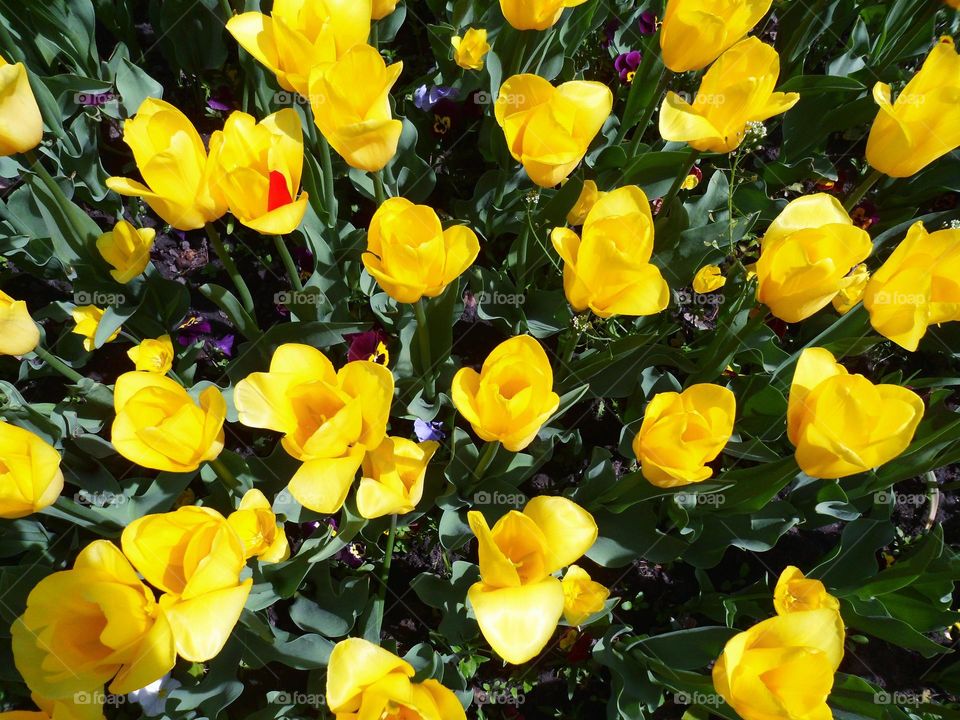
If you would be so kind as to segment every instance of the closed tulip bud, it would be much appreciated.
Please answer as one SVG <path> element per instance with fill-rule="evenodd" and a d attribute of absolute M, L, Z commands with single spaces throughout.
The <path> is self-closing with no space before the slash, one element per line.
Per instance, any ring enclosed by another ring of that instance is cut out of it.
<path fill-rule="evenodd" d="M 0 156 L 9 156 L 29 151 L 37 147 L 41 142 L 43 133 L 43 120 L 31 88 L 27 71 L 23 63 L 9 64 L 0 56 Z"/>
<path fill-rule="evenodd" d="M 474 262 L 479 252 L 479 243 L 476 234 L 466 226 L 456 225 L 444 230 L 436 213 L 428 206 L 414 204 L 403 198 L 390 198 L 379 207 L 371 220 L 367 240 L 367 251 L 362 255 L 363 264 L 385 292 L 400 303 L 415 303 L 423 297 L 437 297 Z"/>
<path fill-rule="evenodd" d="M 543 425 L 559 407 L 559 397 L 553 390 L 553 373 L 547 356 L 540 344 L 529 335 L 512 337 L 498 345 L 486 358 L 479 373 L 471 368 L 461 368 L 454 377 L 452 384 L 452 400 L 457 409 L 471 425 L 475 433 L 487 442 L 500 441 L 510 452 L 517 452 L 531 443 Z"/>
<path fill-rule="evenodd" d="M 833 307 L 840 315 L 844 315 L 851 310 L 861 301 L 870 278 L 870 274 L 865 264 L 862 263 L 853 268 L 848 276 L 849 284 L 841 289 L 832 301 Z"/>
<path fill-rule="evenodd" d="M 100 236 L 96 242 L 97 249 L 106 262 L 114 268 L 109 273 L 118 283 L 126 284 L 144 271 L 150 260 L 150 254 L 157 231 L 151 228 L 137 228 L 125 220 L 121 220 L 115 226 L 113 230 Z"/>
<path fill-rule="evenodd" d="M 14 299 L 0 290 L 0 355 L 24 355 L 33 351 L 39 343 L 40 339 L 39 329 L 30 315 L 25 301 Z"/>
<path fill-rule="evenodd" d="M 371 361 L 352 361 L 337 371 L 323 353 L 313 347 L 297 344 L 284 344 L 277 349 L 272 358 L 269 372 L 253 373 L 237 384 L 234 395 L 240 422 L 249 427 L 269 429 L 283 434 L 282 445 L 289 454 L 303 463 L 292 479 L 288 489 L 303 506 L 320 513 L 333 513 L 341 508 L 366 452 L 378 447 L 384 439 L 394 388 L 393 376 L 387 368 Z"/>
<path fill-rule="evenodd" d="M 125 458 L 146 468 L 172 472 L 193 472 L 204 462 L 216 459 L 223 449 L 224 441 L 223 423 L 226 415 L 226 403 L 219 389 L 212 385 L 199 394 L 199 402 L 195 402 L 180 384 L 158 373 L 133 371 L 125 373 L 117 379 L 114 391 L 114 405 L 116 416 L 111 429 L 111 440 L 117 452 Z"/>
<path fill-rule="evenodd" d="M 380 171 L 395 156 L 403 124 L 392 116 L 389 93 L 403 69 L 403 62 L 398 62 L 388 67 L 378 51 L 367 45 L 357 45 L 336 62 L 327 68 L 316 68 L 310 77 L 310 98 L 317 126 L 329 143 L 351 167 L 372 172 Z"/>
<path fill-rule="evenodd" d="M 723 287 L 726 283 L 726 279 L 723 275 L 721 269 L 715 265 L 706 265 L 699 269 L 695 275 L 692 283 L 693 291 L 699 294 L 711 293 Z"/>
<path fill-rule="evenodd" d="M 521 664 L 536 656 L 548 642 L 564 612 L 565 596 L 563 584 L 552 574 L 576 561 L 593 546 L 598 534 L 597 526 L 590 513 L 566 498 L 541 496 L 531 499 L 522 512 L 511 511 L 499 519 L 491 530 L 481 512 L 471 511 L 467 515 L 471 529 L 477 537 L 481 580 L 469 588 L 468 599 L 484 637 L 499 656 L 509 663 Z"/>
<path fill-rule="evenodd" d="M 773 0 L 727 0 L 723 2 L 704 2 L 700 0 L 668 0 L 661 29 L 660 42 L 664 64 L 676 73 L 703 69 L 714 61 L 726 50 L 743 38 L 767 14 Z"/>
<path fill-rule="evenodd" d="M 482 70 L 484 63 L 484 57 L 490 49 L 487 39 L 487 30 L 470 28 L 462 37 L 453 35 L 451 42 L 454 52 L 454 59 L 457 65 L 464 69 L 471 70 Z"/>
<path fill-rule="evenodd" d="M 598 316 L 605 318 L 615 315 L 645 316 L 661 312 L 669 303 L 669 289 L 659 269 L 649 261 L 653 252 L 654 228 L 649 202 L 638 186 L 627 186 L 608 193 L 598 200 L 587 215 L 582 230 L 582 238 L 568 228 L 554 228 L 551 234 L 552 245 L 564 261 L 564 288 L 566 296 L 574 310 L 578 312 L 588 309 Z"/>
<path fill-rule="evenodd" d="M 135 520 L 124 529 L 121 538 L 122 551 L 140 574 L 163 593 L 158 602 L 172 632 L 178 655 L 191 662 L 206 662 L 218 654 L 229 637 L 244 607 L 252 585 L 252 578 L 240 583 L 239 576 L 245 565 L 245 549 L 242 540 L 223 516 L 208 507 L 186 506 L 169 513 L 147 515 Z"/>
<path fill-rule="evenodd" d="M 570 81 L 555 87 L 538 75 L 522 74 L 510 77 L 502 84 L 495 106 L 496 120 L 503 130 L 512 157 L 521 163 L 533 182 L 542 187 L 553 187 L 566 179 L 582 160 L 593 140 L 609 116 L 612 108 L 613 96 L 609 88 L 601 83 L 589 81 Z"/>
<path fill-rule="evenodd" d="M 960 320 L 960 286 L 956 283 L 960 274 L 960 229 L 946 229 L 928 233 L 920 221 L 910 227 L 905 238 L 868 282 L 862 299 L 875 330 L 907 350 L 915 351 L 930 325 Z"/>
<path fill-rule="evenodd" d="M 575 227 L 583 225 L 589 213 L 597 202 L 608 193 L 599 191 L 596 182 L 590 179 L 585 180 L 579 196 L 575 204 L 567 214 L 566 219 L 568 225 Z"/>
<path fill-rule="evenodd" d="M 51 505 L 57 500 L 64 486 L 64 479 L 60 467 L 60 453 L 35 433 L 0 420 L 0 518 L 13 519 L 24 517 Z"/>
<path fill-rule="evenodd" d="M 757 298 L 769 307 L 774 316 L 790 323 L 798 322 L 809 317 L 827 305 L 841 292 L 858 281 L 850 271 L 872 252 L 872 242 L 867 232 L 855 226 L 836 198 L 822 193 L 798 198 L 789 203 L 769 227 L 761 242 L 761 254 L 756 267 L 758 281 Z"/>
<path fill-rule="evenodd" d="M 738 43 L 725 52 L 705 73 L 692 106 L 673 91 L 667 94 L 660 111 L 659 128 L 663 138 L 671 141 L 686 142 L 696 150 L 728 153 L 738 148 L 745 136 L 748 124 L 762 121 L 787 111 L 799 100 L 799 94 L 774 92 L 779 75 L 779 56 L 775 50 L 753 36 Z"/>
<path fill-rule="evenodd" d="M 829 594 L 821 581 L 806 578 L 801 570 L 794 566 L 787 566 L 780 575 L 774 593 L 774 606 L 778 615 L 814 610 L 824 608 L 839 612 L 840 607 L 837 598 Z"/>
<path fill-rule="evenodd" d="M 227 201 L 230 210 L 242 224 L 262 234 L 279 235 L 290 233 L 298 227 L 306 211 L 309 195 L 300 192 L 303 157 L 303 140 L 300 119 L 295 109 L 284 109 L 267 117 L 258 124 L 252 116 L 238 111 L 231 114 L 225 124 L 215 157 L 215 184 Z"/>
<path fill-rule="evenodd" d="M 175 228 L 184 231 L 197 229 L 221 217 L 227 210 L 225 200 L 212 184 L 213 167 L 200 135 L 187 117 L 175 107 L 161 100 L 148 97 L 140 106 L 135 116 L 125 121 L 123 128 L 123 139 L 131 149 L 144 183 L 121 177 L 107 178 L 107 187 L 124 196 L 141 197 L 163 220 Z M 214 153 L 219 134 L 215 133 L 211 140 L 211 149 Z"/>
<path fill-rule="evenodd" d="M 732 436 L 736 411 L 735 395 L 728 389 L 714 384 L 694 384 L 680 393 L 668 392 L 656 394 L 646 408 L 640 429 L 633 442 L 633 449 L 640 463 L 643 476 L 651 483 L 659 487 L 670 488 L 703 481 L 713 476 L 713 470 L 707 464 L 715 460 Z"/>
<path fill-rule="evenodd" d="M 336 644 L 331 652 L 326 674 L 326 700 L 330 711 L 339 718 L 378 718 L 395 717 L 407 720 L 466 720 L 464 709 L 453 692 L 434 679 L 427 679 L 422 682 L 412 682 L 416 671 L 409 663 L 386 650 L 364 639 L 348 638 Z"/>
<path fill-rule="evenodd" d="M 270 504 L 262 492 L 256 489 L 251 489 L 245 493 L 237 510 L 227 517 L 227 521 L 243 542 L 247 558 L 256 556 L 262 563 L 272 563 L 281 562 L 289 558 L 290 550 L 283 526 L 279 524 Z"/>
<path fill-rule="evenodd" d="M 12 647 L 16 667 L 34 693 L 53 700 L 68 699 L 88 693 L 93 697 L 107 683 L 110 692 L 119 695 L 134 691 L 160 678 L 174 666 L 176 656 L 171 624 L 154 598 L 153 591 L 139 580 L 134 569 L 117 547 L 107 540 L 96 540 L 79 553 L 72 569 L 53 573 L 40 581 L 29 594 L 25 611 L 12 625 Z"/>
<path fill-rule="evenodd" d="M 545 30 L 553 26 L 560 18 L 565 8 L 579 6 L 587 0 L 500 0 L 500 7 L 505 18 L 511 26 L 518 30 Z"/>
<path fill-rule="evenodd" d="M 254 11 L 236 15 L 227 22 L 227 29 L 244 49 L 276 76 L 278 82 L 285 90 L 297 92 L 306 97 L 309 93 L 309 80 L 311 71 L 318 66 L 323 67 L 334 62 L 354 46 L 366 44 L 370 31 L 373 8 L 370 0 L 275 0 L 270 17 Z M 375 0 L 379 10 L 392 0 Z"/>
<path fill-rule="evenodd" d="M 564 607 L 563 612 L 564 618 L 569 625 L 579 626 L 591 616 L 603 610 L 606 601 L 609 596 L 610 592 L 605 586 L 592 580 L 587 572 L 576 565 L 571 565 L 563 576 L 562 585 L 564 596 Z"/>
<path fill-rule="evenodd" d="M 373 0 L 372 17 L 375 20 L 381 20 L 394 12 L 398 4 L 398 0 Z"/>
<path fill-rule="evenodd" d="M 95 342 L 96 334 L 104 315 L 105 311 L 93 305 L 88 305 L 75 308 L 70 312 L 76 326 L 70 332 L 83 336 L 83 346 L 86 351 L 91 352 L 98 346 Z M 117 328 L 103 343 L 110 343 L 118 337 L 121 328 Z"/>
<path fill-rule="evenodd" d="M 866 148 L 866 159 L 873 168 L 891 177 L 909 177 L 939 158 L 960 146 L 960 104 L 957 99 L 960 94 L 960 57 L 950 36 L 943 36 L 929 54 L 920 69 L 893 101 L 890 86 L 879 81 L 873 88 L 873 96 L 880 109 L 871 129 Z"/>
<path fill-rule="evenodd" d="M 171 370 L 174 357 L 174 351 L 171 339 L 168 334 L 156 339 L 145 339 L 138 345 L 128 350 L 127 355 L 135 364 L 136 370 L 157 373 L 163 376 Z"/>
<path fill-rule="evenodd" d="M 371 519 L 393 514 L 405 514 L 413 511 L 422 498 L 427 465 L 439 446 L 434 440 L 416 443 L 402 437 L 386 437 L 378 447 L 368 452 L 363 462 L 361 479 L 357 494 L 357 506 L 360 516 Z"/>
<path fill-rule="evenodd" d="M 826 702 L 833 686 L 834 675 L 843 657 L 844 626 L 836 610 L 823 608 L 804 612 L 794 612 L 769 618 L 736 635 L 728 641 L 712 672 L 715 689 L 743 720 L 809 720 L 832 717 Z"/>
<path fill-rule="evenodd" d="M 860 374 L 851 375 L 825 348 L 810 348 L 803 351 L 799 359 L 789 394 L 788 411 L 788 437 L 796 448 L 796 459 L 801 469 L 810 477 L 828 479 L 845 477 L 878 467 L 898 456 L 908 447 L 924 412 L 924 404 L 920 397 L 906 388 L 890 384 L 875 385 Z"/>

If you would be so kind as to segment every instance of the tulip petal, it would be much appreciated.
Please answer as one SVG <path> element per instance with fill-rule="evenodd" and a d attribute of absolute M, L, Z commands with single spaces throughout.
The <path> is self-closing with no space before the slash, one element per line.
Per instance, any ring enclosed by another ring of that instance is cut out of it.
<path fill-rule="evenodd" d="M 530 500 L 524 508 L 523 514 L 532 519 L 545 535 L 547 546 L 547 573 L 551 573 L 573 563 L 582 556 L 592 547 L 598 536 L 598 528 L 591 514 L 568 498 L 540 496 Z"/>
<path fill-rule="evenodd" d="M 536 584 L 505 588 L 492 588 L 481 582 L 473 585 L 468 592 L 468 600 L 475 614 L 483 636 L 498 655 L 510 664 L 521 664 L 531 659 L 543 650 L 555 630 L 563 612 L 564 596 L 561 581 L 552 577 L 548 577 Z"/>
<path fill-rule="evenodd" d="M 250 592 L 253 580 L 247 579 L 234 587 L 230 587 L 204 594 L 189 600 L 182 600 L 175 596 L 165 595 L 160 598 L 161 611 L 167 618 L 174 638 L 178 655 L 191 662 L 206 662 L 219 654 L 232 632 L 239 618 Z"/>
<path fill-rule="evenodd" d="M 363 454 L 362 449 L 356 449 L 347 457 L 309 460 L 303 463 L 292 478 L 288 487 L 293 497 L 305 507 L 316 512 L 330 514 L 339 511 L 343 504 L 362 462 Z"/>

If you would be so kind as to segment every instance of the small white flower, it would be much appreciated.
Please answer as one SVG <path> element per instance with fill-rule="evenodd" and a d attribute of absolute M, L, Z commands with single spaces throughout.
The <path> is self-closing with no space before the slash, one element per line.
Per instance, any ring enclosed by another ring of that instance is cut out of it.
<path fill-rule="evenodd" d="M 146 716 L 157 716 L 163 714 L 168 696 L 175 690 L 181 686 L 180 682 L 168 674 L 141 689 L 129 693 L 127 697 L 132 702 L 140 704 Z"/>

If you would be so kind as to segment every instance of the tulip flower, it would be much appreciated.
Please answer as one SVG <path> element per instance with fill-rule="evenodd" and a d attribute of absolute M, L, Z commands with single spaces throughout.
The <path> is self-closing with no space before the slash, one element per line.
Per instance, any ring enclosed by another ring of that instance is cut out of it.
<path fill-rule="evenodd" d="M 796 459 L 801 469 L 810 477 L 826 479 L 841 478 L 878 467 L 898 456 L 908 447 L 924 412 L 924 403 L 918 395 L 904 387 L 890 384 L 875 385 L 860 374 L 852 375 L 824 348 L 808 348 L 801 353 L 790 390 L 788 405 L 788 437 L 796 448 Z"/>
<path fill-rule="evenodd" d="M 500 0 L 500 7 L 505 18 L 511 26 L 518 30 L 545 30 L 553 26 L 560 18 L 565 8 L 579 6 L 587 0 Z"/>
<path fill-rule="evenodd" d="M 386 429 L 394 388 L 393 376 L 387 368 L 370 361 L 350 361 L 337 372 L 322 352 L 307 345 L 283 344 L 274 353 L 268 372 L 253 373 L 236 385 L 234 396 L 240 422 L 246 426 L 273 430 L 283 434 L 282 445 L 289 454 L 303 463 L 290 482 L 289 491 L 303 506 L 320 513 L 335 513 L 341 508 L 366 452 L 377 448 L 386 436 Z"/>
<path fill-rule="evenodd" d="M 290 233 L 298 227 L 306 211 L 308 200 L 307 192 L 299 193 L 303 161 L 303 140 L 300 120 L 296 111 L 288 108 L 273 114 L 258 123 L 250 115 L 240 112 L 233 112 L 225 123 L 215 165 L 215 184 L 227 201 L 230 210 L 242 224 L 262 234 L 279 235 Z"/>
<path fill-rule="evenodd" d="M 0 518 L 13 519 L 24 517 L 51 505 L 57 500 L 64 486 L 64 479 L 60 467 L 61 458 L 57 450 L 40 437 L 27 430 L 0 420 Z"/>
<path fill-rule="evenodd" d="M 257 12 L 247 12 L 235 16 L 226 23 L 227 29 L 244 49 L 275 75 L 279 84 L 286 90 L 308 96 L 310 72 L 317 67 L 324 67 L 334 62 L 354 46 L 365 44 L 369 36 L 373 9 L 371 0 L 312 0 L 306 3 L 301 0 L 275 0 L 271 16 L 267 16 Z M 382 10 L 383 0 L 376 0 Z"/>
<path fill-rule="evenodd" d="M 523 335 L 511 338 L 499 344 L 486 358 L 479 373 L 471 368 L 461 368 L 453 378 L 451 393 L 454 405 L 470 424 L 476 434 L 486 441 L 500 441 L 510 452 L 518 452 L 531 443 L 543 425 L 559 407 L 559 397 L 553 390 L 553 373 L 547 356 L 540 344 L 530 336 Z"/>
<path fill-rule="evenodd" d="M 801 612 L 826 608 L 839 613 L 839 601 L 827 592 L 822 582 L 818 580 L 806 578 L 801 570 L 794 566 L 787 566 L 780 575 L 774 593 L 774 606 L 778 615 L 786 615 L 790 613 Z"/>
<path fill-rule="evenodd" d="M 665 489 L 703 481 L 713 476 L 713 470 L 707 464 L 716 459 L 732 435 L 736 410 L 735 396 L 729 389 L 713 384 L 694 384 L 680 393 L 668 392 L 656 394 L 646 408 L 640 429 L 633 442 L 633 449 L 640 463 L 643 476 L 652 484 Z"/>
<path fill-rule="evenodd" d="M 605 586 L 592 580 L 587 572 L 576 565 L 571 565 L 563 576 L 562 585 L 564 596 L 563 617 L 570 626 L 579 626 L 591 616 L 603 610 L 606 601 L 609 596 L 610 592 Z"/>
<path fill-rule="evenodd" d="M 128 350 L 127 355 L 135 364 L 136 370 L 157 373 L 163 376 L 172 369 L 172 362 L 174 358 L 174 351 L 171 339 L 168 334 L 156 339 L 145 339 L 138 345 Z"/>
<path fill-rule="evenodd" d="M 95 342 L 96 334 L 104 315 L 105 311 L 93 305 L 88 305 L 74 308 L 71 312 L 72 317 L 76 325 L 70 332 L 83 336 L 83 347 L 88 352 L 93 351 L 97 346 Z M 117 328 L 102 344 L 110 343 L 118 337 L 121 328 Z"/>
<path fill-rule="evenodd" d="M 39 329 L 30 315 L 25 301 L 16 300 L 0 290 L 0 355 L 24 355 L 33 351 L 39 343 L 40 339 Z"/>
<path fill-rule="evenodd" d="M 43 120 L 31 88 L 26 68 L 22 63 L 10 64 L 0 56 L 0 156 L 9 156 L 29 151 L 37 147 L 41 142 L 43 133 Z"/>
<path fill-rule="evenodd" d="M 106 262 L 112 266 L 111 275 L 118 283 L 125 284 L 144 272 L 150 260 L 150 255 L 156 233 L 153 228 L 136 228 L 124 219 L 115 225 L 113 230 L 102 235 L 96 241 L 97 249 Z"/>
<path fill-rule="evenodd" d="M 338 718 L 402 718 L 406 720 L 466 720 L 464 709 L 454 693 L 434 679 L 427 679 L 422 682 L 412 682 L 416 671 L 409 663 L 386 650 L 364 639 L 348 638 L 337 643 L 331 652 L 327 669 L 326 700 L 331 712 Z"/>
<path fill-rule="evenodd" d="M 693 291 L 699 294 L 711 293 L 723 287 L 726 283 L 726 279 L 723 275 L 721 269 L 715 265 L 706 265 L 699 269 L 695 275 L 692 283 Z"/>
<path fill-rule="evenodd" d="M 171 624 L 149 588 L 139 580 L 134 569 L 117 547 L 107 540 L 96 540 L 79 553 L 72 569 L 56 572 L 42 579 L 29 593 L 25 612 L 13 622 L 12 643 L 15 666 L 34 693 L 50 700 L 71 700 L 82 693 L 99 694 L 105 682 L 109 682 L 109 692 L 119 695 L 131 692 L 163 676 L 175 665 L 175 647 Z M 198 625 L 194 631 L 202 635 L 204 626 Z"/>
<path fill-rule="evenodd" d="M 440 445 L 434 441 L 415 443 L 402 437 L 386 437 L 378 447 L 368 452 L 363 461 L 361 479 L 357 494 L 357 506 L 360 516 L 371 519 L 393 514 L 405 514 L 413 511 L 422 498 L 427 465 Z"/>
<path fill-rule="evenodd" d="M 34 711 L 7 711 L 0 714 L 0 720 L 104 720 L 103 705 L 103 692 L 80 692 L 71 697 L 53 700 L 41 696 L 36 693 L 31 693 L 31 698 L 40 710 Z"/>
<path fill-rule="evenodd" d="M 722 2 L 704 2 L 700 0 L 668 0 L 662 24 L 660 39 L 663 62 L 670 69 L 677 73 L 702 69 L 709 65 L 725 51 L 743 38 L 767 14 L 773 0 L 726 0 Z"/>
<path fill-rule="evenodd" d="M 214 164 L 209 158 L 200 135 L 187 117 L 171 104 L 154 98 L 146 98 L 134 117 L 125 121 L 123 128 L 123 140 L 132 150 L 136 164 L 146 184 L 124 177 L 109 177 L 106 185 L 113 191 L 125 196 L 141 197 L 154 212 L 176 229 L 186 231 L 200 228 L 222 216 L 226 211 L 226 201 L 213 186 L 212 179 Z M 220 136 L 217 132 L 211 139 L 211 155 L 215 155 Z"/>
<path fill-rule="evenodd" d="M 598 316 L 605 318 L 615 315 L 643 316 L 661 312 L 669 303 L 669 289 L 659 269 L 649 261 L 653 252 L 654 228 L 649 202 L 638 186 L 627 186 L 605 194 L 594 205 L 586 217 L 582 230 L 582 238 L 568 228 L 554 228 L 551 234 L 552 245 L 564 261 L 564 288 L 566 296 L 574 310 L 578 312 L 589 309 Z"/>
<path fill-rule="evenodd" d="M 178 655 L 191 662 L 206 662 L 218 654 L 229 637 L 244 607 L 252 585 L 252 578 L 240 582 L 239 575 L 245 564 L 245 549 L 242 540 L 223 516 L 208 507 L 184 506 L 172 512 L 142 516 L 124 528 L 121 538 L 122 551 L 140 574 L 163 593 L 158 602 L 172 634 Z"/>
<path fill-rule="evenodd" d="M 584 157 L 591 143 L 609 116 L 612 108 L 613 96 L 609 88 L 601 83 L 589 81 L 570 81 L 555 87 L 538 75 L 522 74 L 510 77 L 501 86 L 494 110 L 497 122 L 503 130 L 512 157 L 521 163 L 533 182 L 542 187 L 553 187 L 567 178 Z"/>
<path fill-rule="evenodd" d="M 403 69 L 403 62 L 398 62 L 388 67 L 378 50 L 366 45 L 356 45 L 328 68 L 316 68 L 310 77 L 310 98 L 317 127 L 331 145 L 351 167 L 372 172 L 380 171 L 395 156 L 403 124 L 392 117 L 389 93 Z"/>
<path fill-rule="evenodd" d="M 575 204 L 567 214 L 566 219 L 568 225 L 575 227 L 583 225 L 588 215 L 599 199 L 607 194 L 598 190 L 598 187 L 595 181 L 589 179 L 584 181 L 580 194 Z"/>
<path fill-rule="evenodd" d="M 279 524 L 270 504 L 262 492 L 256 489 L 251 489 L 245 493 L 237 510 L 227 517 L 227 521 L 244 543 L 246 557 L 257 557 L 261 562 L 268 563 L 282 562 L 289 557 L 290 551 L 283 525 Z"/>
<path fill-rule="evenodd" d="M 372 7 L 372 18 L 375 20 L 380 20 L 393 13 L 396 9 L 399 0 L 373 0 Z"/>
<path fill-rule="evenodd" d="M 697 150 L 728 153 L 738 148 L 744 138 L 749 123 L 762 121 L 787 111 L 799 100 L 799 94 L 774 92 L 779 74 L 779 56 L 775 50 L 753 36 L 738 43 L 725 52 L 705 73 L 692 105 L 673 92 L 668 93 L 661 107 L 659 123 L 660 133 L 665 140 L 685 142 Z"/>
<path fill-rule="evenodd" d="M 371 220 L 368 233 L 367 248 L 362 257 L 364 266 L 385 292 L 400 303 L 415 303 L 425 296 L 435 297 L 441 294 L 449 284 L 469 268 L 479 253 L 479 243 L 476 234 L 466 226 L 456 225 L 444 230 L 434 210 L 424 205 L 415 205 L 405 198 L 388 198 L 378 209 Z"/>
<path fill-rule="evenodd" d="M 872 242 L 867 232 L 855 226 L 842 206 L 833 196 L 820 193 L 798 198 L 790 202 L 769 227 L 761 242 L 761 254 L 756 267 L 758 281 L 757 298 L 768 306 L 775 317 L 791 323 L 805 319 L 829 304 L 841 292 L 857 280 L 849 272 L 872 252 Z"/>
<path fill-rule="evenodd" d="M 172 472 L 193 472 L 203 463 L 217 458 L 223 449 L 224 441 L 223 423 L 226 415 L 226 403 L 219 389 L 213 385 L 200 392 L 199 402 L 195 402 L 181 385 L 173 380 L 157 373 L 132 371 L 122 374 L 116 381 L 114 392 L 114 405 L 116 416 L 111 429 L 111 440 L 118 453 L 129 460 L 146 468 Z"/>
<path fill-rule="evenodd" d="M 869 313 L 872 326 L 881 334 L 907 350 L 915 351 L 930 325 L 960 320 L 960 285 L 956 282 L 960 274 L 960 229 L 946 229 L 928 233 L 920 221 L 910 227 L 905 238 L 868 282 L 863 297 L 863 303 Z"/>
<path fill-rule="evenodd" d="M 490 46 L 487 41 L 487 30 L 470 28 L 466 32 L 463 37 L 459 36 L 453 36 L 451 42 L 454 52 L 454 59 L 457 65 L 464 69 L 471 70 L 482 70 L 484 63 L 483 57 L 490 51 Z"/>
<path fill-rule="evenodd" d="M 826 702 L 833 686 L 834 675 L 843 657 L 844 628 L 836 610 L 823 608 L 771 617 L 730 638 L 713 669 L 713 681 L 715 689 L 743 720 L 813 720 L 832 717 Z"/>
<path fill-rule="evenodd" d="M 960 57 L 950 36 L 943 36 L 927 57 L 920 69 L 893 101 L 890 86 L 880 81 L 873 86 L 873 98 L 880 108 L 869 134 L 865 157 L 871 166 L 882 173 L 892 177 L 909 177 L 939 158 L 960 146 L 960 104 L 956 99 L 960 91 Z"/>
<path fill-rule="evenodd" d="M 855 307 L 862 299 L 871 276 L 866 265 L 862 263 L 853 268 L 847 277 L 849 284 L 842 288 L 832 301 L 833 307 L 840 315 L 844 315 Z"/>
<path fill-rule="evenodd" d="M 541 496 L 531 499 L 522 512 L 511 511 L 499 519 L 491 530 L 482 513 L 473 510 L 468 513 L 469 526 L 477 537 L 481 580 L 469 588 L 468 599 L 484 637 L 499 656 L 509 663 L 521 664 L 535 657 L 548 642 L 564 612 L 565 596 L 563 584 L 552 574 L 574 562 L 590 549 L 598 535 L 597 525 L 590 513 L 566 498 Z"/>

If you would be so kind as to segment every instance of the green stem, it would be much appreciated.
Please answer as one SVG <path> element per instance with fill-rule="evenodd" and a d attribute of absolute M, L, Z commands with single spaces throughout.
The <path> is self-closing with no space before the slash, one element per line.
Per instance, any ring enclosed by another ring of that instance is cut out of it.
<path fill-rule="evenodd" d="M 429 330 L 426 315 L 425 302 L 421 297 L 414 305 L 421 362 L 423 370 L 424 398 L 428 403 L 433 403 L 435 396 L 435 377 L 432 365 L 432 355 L 430 345 Z"/>
<path fill-rule="evenodd" d="M 320 132 L 319 141 L 323 178 L 323 186 L 325 198 L 324 205 L 327 214 L 326 223 L 328 228 L 334 228 L 336 225 L 337 215 L 335 203 L 333 166 L 330 148 L 329 144 L 325 137 Z"/>
<path fill-rule="evenodd" d="M 681 171 L 676 177 L 668 192 L 663 198 L 660 208 L 660 213 L 666 213 L 670 205 L 677 195 L 684 181 L 692 169 L 699 155 L 699 151 L 695 148 L 691 148 L 687 158 L 681 167 Z"/>
<path fill-rule="evenodd" d="M 74 212 L 81 210 L 68 199 L 54 179 L 45 169 L 37 155 L 32 149 L 23 154 L 30 164 L 32 170 L 41 180 L 60 207 L 63 215 L 70 225 L 76 240 L 75 248 L 79 250 L 85 247 L 86 232 L 75 223 Z"/>
<path fill-rule="evenodd" d="M 730 254 L 734 254 L 734 231 L 735 225 L 733 213 L 734 209 L 733 199 L 736 187 L 736 176 L 742 154 L 741 152 L 743 145 L 738 147 L 731 168 L 731 175 L 728 190 L 727 206 L 728 212 L 728 233 Z"/>
<path fill-rule="evenodd" d="M 38 345 L 33 352 L 48 365 L 63 375 L 74 383 L 79 383 L 85 377 L 59 359 Z"/>
<path fill-rule="evenodd" d="M 303 284 L 301 280 L 299 272 L 286 244 L 284 240 L 279 234 L 274 237 L 275 245 L 282 261 L 284 265 L 293 289 L 298 292 L 303 291 Z"/>
<path fill-rule="evenodd" d="M 369 39 L 369 45 L 375 49 L 378 49 L 379 41 L 379 22 L 374 20 L 371 24 Z"/>
<path fill-rule="evenodd" d="M 563 368 L 566 370 L 573 358 L 574 353 L 583 332 L 575 326 L 570 330 L 562 356 L 561 361 Z"/>
<path fill-rule="evenodd" d="M 872 169 L 871 171 L 858 186 L 855 187 L 844 203 L 843 207 L 849 213 L 867 193 L 880 179 L 884 174 L 878 170 Z"/>
<path fill-rule="evenodd" d="M 488 442 L 485 446 L 480 456 L 474 473 L 474 477 L 476 481 L 482 480 L 489 467 L 496 456 L 500 446 L 500 442 Z"/>
<path fill-rule="evenodd" d="M 226 16 L 226 20 L 230 20 L 234 15 L 234 11 L 229 2 L 229 0 L 220 0 L 220 6 Z"/>
<path fill-rule="evenodd" d="M 379 599 L 381 603 L 385 602 L 385 599 L 394 550 L 397 530 L 397 514 L 390 515 L 390 523 L 381 571 L 381 586 L 379 592 Z"/>
<path fill-rule="evenodd" d="M 233 491 L 241 488 L 241 484 L 236 477 L 218 457 L 208 461 L 209 464 L 228 491 Z"/>
<path fill-rule="evenodd" d="M 383 204 L 386 198 L 386 194 L 381 171 L 372 173 L 375 195 L 375 201 L 378 208 Z"/>
<path fill-rule="evenodd" d="M 219 232 L 212 223 L 208 223 L 205 227 L 207 235 L 216 254 L 223 264 L 234 285 L 239 293 L 243 308 L 253 317 L 254 313 L 254 304 L 252 296 L 235 263 L 224 245 Z"/>

